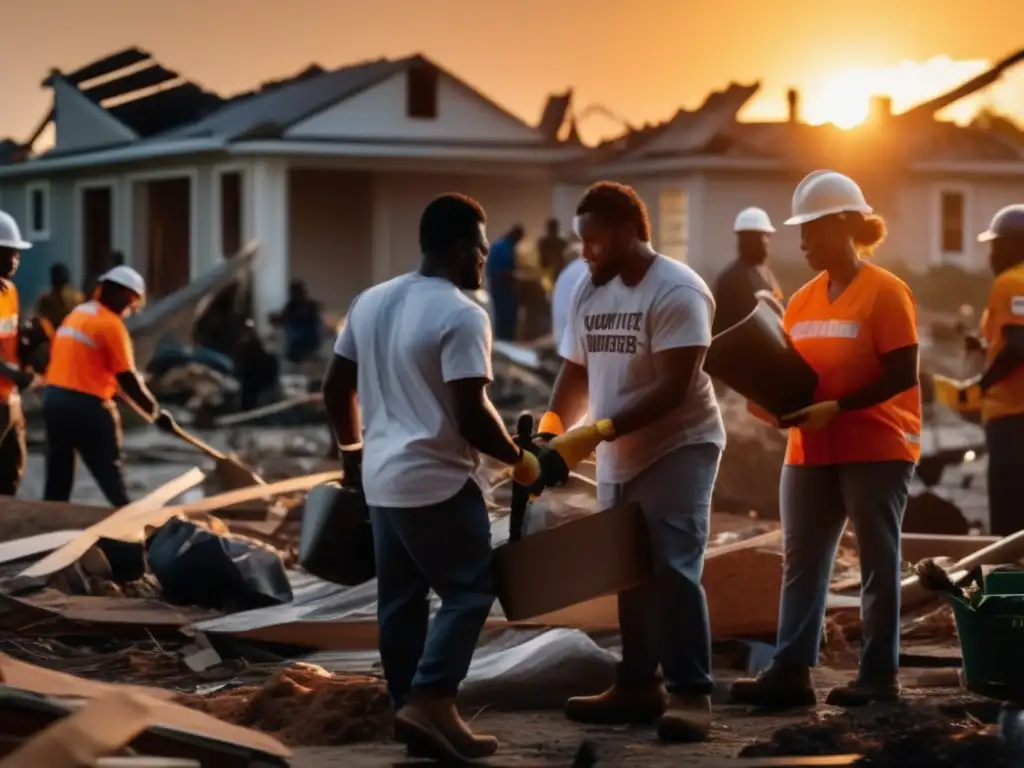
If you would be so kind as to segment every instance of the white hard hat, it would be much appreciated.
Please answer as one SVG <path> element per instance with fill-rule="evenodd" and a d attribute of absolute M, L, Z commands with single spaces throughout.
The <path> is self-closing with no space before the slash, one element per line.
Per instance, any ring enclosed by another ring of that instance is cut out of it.
<path fill-rule="evenodd" d="M 767 233 L 773 233 L 776 231 L 772 224 L 769 216 L 766 211 L 756 207 L 748 207 L 737 214 L 734 225 L 734 232 L 743 232 L 745 231 Z"/>
<path fill-rule="evenodd" d="M 1024 237 L 1024 204 L 1015 204 L 1003 208 L 995 214 L 988 229 L 977 236 L 978 242 L 988 242 L 1003 237 Z"/>
<path fill-rule="evenodd" d="M 874 211 L 867 203 L 863 193 L 857 183 L 847 176 L 834 171 L 820 170 L 810 174 L 802 180 L 795 191 L 792 203 L 792 216 L 786 220 L 785 225 L 800 225 L 829 215 L 847 212 L 857 212 L 863 214 L 870 214 Z"/>
<path fill-rule="evenodd" d="M 145 281 L 141 275 L 135 270 L 125 265 L 120 265 L 114 267 L 99 277 L 99 282 L 110 282 L 126 288 L 141 297 L 145 295 L 146 288 Z"/>
<path fill-rule="evenodd" d="M 16 221 L 11 215 L 3 211 L 0 211 L 0 247 L 11 248 L 17 250 L 25 250 L 31 248 L 32 244 L 22 239 L 20 230 Z"/>

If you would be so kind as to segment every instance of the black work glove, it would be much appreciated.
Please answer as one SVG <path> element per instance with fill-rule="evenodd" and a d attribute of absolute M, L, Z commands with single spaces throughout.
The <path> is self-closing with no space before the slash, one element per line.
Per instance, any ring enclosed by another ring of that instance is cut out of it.
<path fill-rule="evenodd" d="M 158 413 L 153 422 L 156 427 L 162 431 L 169 434 L 175 434 L 178 430 L 178 426 L 173 416 L 166 409 L 161 409 Z"/>
<path fill-rule="evenodd" d="M 350 450 L 341 450 L 341 457 L 343 470 L 342 487 L 362 488 L 362 467 L 363 453 L 362 448 Z"/>
<path fill-rule="evenodd" d="M 531 495 L 539 496 L 544 489 L 565 484 L 569 477 L 569 470 L 564 460 L 558 452 L 544 443 L 534 443 L 531 450 L 536 456 L 541 468 L 541 474 L 536 483 L 528 489 Z"/>
<path fill-rule="evenodd" d="M 531 438 L 534 443 L 538 441 L 544 443 L 548 443 L 557 436 L 555 433 L 543 432 L 534 434 Z"/>

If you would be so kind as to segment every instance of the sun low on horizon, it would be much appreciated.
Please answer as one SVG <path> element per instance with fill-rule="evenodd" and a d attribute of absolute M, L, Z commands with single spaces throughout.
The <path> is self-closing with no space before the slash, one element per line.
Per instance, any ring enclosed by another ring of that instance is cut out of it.
<path fill-rule="evenodd" d="M 883 96 L 891 98 L 893 112 L 898 113 L 950 90 L 987 70 L 991 63 L 984 60 L 953 60 L 943 55 L 923 62 L 906 61 L 888 67 L 852 66 L 824 73 L 801 94 L 801 119 L 812 125 L 831 123 L 842 129 L 853 128 L 865 122 L 870 115 L 872 97 Z M 1008 86 L 1015 92 L 1020 90 L 1020 77 L 1010 83 L 998 84 L 952 105 L 941 113 L 941 117 L 960 123 L 969 122 L 981 107 L 997 107 L 1008 99 L 1002 97 Z"/>

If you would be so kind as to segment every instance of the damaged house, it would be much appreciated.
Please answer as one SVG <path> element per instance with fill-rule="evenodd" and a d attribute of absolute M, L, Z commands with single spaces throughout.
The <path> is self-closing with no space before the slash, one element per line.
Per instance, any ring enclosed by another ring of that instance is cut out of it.
<path fill-rule="evenodd" d="M 789 92 L 789 120 L 745 123 L 736 118 L 761 85 L 734 85 L 713 94 L 695 111 L 682 110 L 664 123 L 633 130 L 591 149 L 579 141 L 571 91 L 549 97 L 537 126 L 529 125 L 423 55 L 368 61 L 328 71 L 314 65 L 294 76 L 225 99 L 159 64 L 148 52 L 131 48 L 67 73 L 53 72 L 42 84 L 53 92 L 53 107 L 28 142 L 0 146 L 0 204 L 18 218 L 34 246 L 32 259 L 24 259 L 17 280 L 29 301 L 45 285 L 50 263 L 68 263 L 76 282 L 85 283 L 105 268 L 112 248 L 145 274 L 155 297 L 186 284 L 255 237 L 262 244 L 255 282 L 256 316 L 262 321 L 286 301 L 289 280 L 302 279 L 328 308 L 342 312 L 361 289 L 414 267 L 418 260 L 417 227 L 421 207 L 436 194 L 456 189 L 479 199 L 488 211 L 492 238 L 521 221 L 532 239 L 553 213 L 567 230 L 585 185 L 606 177 L 633 184 L 649 203 L 655 246 L 712 278 L 734 256 L 733 217 L 748 205 L 766 209 L 779 229 L 772 246 L 778 267 L 803 265 L 797 230 L 783 226 L 798 179 L 814 168 L 831 167 L 854 175 L 890 228 L 883 256 L 918 274 L 944 264 L 981 271 L 988 267 L 975 238 L 1001 206 L 1024 200 L 1024 145 L 1013 132 L 939 121 L 940 110 L 994 82 L 1023 56 L 1019 53 L 945 95 L 895 115 L 887 98 L 876 98 L 871 119 L 854 130 L 808 125 L 800 120 L 799 93 Z M 24 159 L 48 126 L 56 135 L 53 148 Z"/>
<path fill-rule="evenodd" d="M 27 145 L 31 147 L 51 122 L 55 137 L 53 148 L 26 161 L 0 164 L 0 204 L 22 222 L 33 247 L 33 259 L 25 259 L 17 280 L 29 301 L 46 285 L 49 265 L 59 260 L 71 267 L 74 281 L 83 284 L 106 267 L 111 249 L 120 250 L 146 277 L 154 296 L 164 295 L 191 281 L 254 237 L 262 244 L 255 282 L 256 315 L 261 319 L 287 301 L 289 279 L 305 280 L 315 298 L 342 311 L 360 290 L 418 264 L 418 219 L 423 205 L 437 194 L 455 189 L 476 197 L 486 206 L 494 234 L 519 221 L 538 234 L 549 214 L 554 165 L 582 154 L 579 141 L 558 141 L 558 103 L 551 104 L 539 126 L 527 124 L 424 56 L 368 61 L 328 71 L 314 65 L 292 78 L 263 84 L 251 92 L 223 99 L 156 62 L 149 53 L 132 47 L 68 73 L 53 72 L 42 84 L 53 92 L 53 107 Z"/>
<path fill-rule="evenodd" d="M 826 166 L 850 174 L 862 184 L 869 201 L 886 220 L 890 230 L 883 258 L 899 261 L 908 272 L 922 273 L 946 263 L 968 271 L 988 270 L 986 251 L 975 236 L 987 227 L 993 214 L 1007 204 L 1024 202 L 1024 147 L 1008 134 L 976 126 L 964 127 L 934 118 L 944 108 L 992 83 L 1022 58 L 1024 52 L 1004 60 L 984 74 L 943 95 L 896 115 L 888 98 L 876 97 L 867 123 L 849 131 L 830 125 L 814 126 L 801 122 L 798 92 L 788 93 L 789 120 L 774 122 L 740 122 L 736 115 L 759 92 L 760 84 L 736 85 L 712 94 L 694 111 L 681 111 L 662 124 L 629 131 L 595 149 L 589 159 L 562 176 L 554 201 L 559 218 L 568 225 L 581 190 L 595 179 L 612 178 L 635 186 L 648 203 L 656 246 L 666 254 L 687 260 L 707 278 L 713 278 L 734 256 L 733 218 L 744 207 L 756 206 L 767 210 L 777 228 L 772 247 L 776 263 L 802 263 L 798 228 L 780 226 L 789 215 L 792 193 L 797 183 L 809 171 Z"/>

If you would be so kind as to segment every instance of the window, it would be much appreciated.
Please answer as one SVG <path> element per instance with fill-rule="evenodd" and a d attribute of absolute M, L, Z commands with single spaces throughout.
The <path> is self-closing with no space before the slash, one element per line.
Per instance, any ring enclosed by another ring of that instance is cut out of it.
<path fill-rule="evenodd" d="M 50 220 L 50 188 L 48 183 L 44 182 L 27 184 L 26 191 L 26 209 L 25 236 L 30 240 L 45 240 L 49 238 Z"/>
<path fill-rule="evenodd" d="M 686 263 L 688 256 L 688 197 L 686 189 L 662 189 L 659 198 L 659 211 L 658 224 L 659 228 L 658 247 L 662 254 L 681 262 Z"/>
<path fill-rule="evenodd" d="M 943 257 L 962 257 L 966 251 L 965 214 L 965 196 L 963 192 L 945 190 L 940 193 L 940 233 L 941 253 Z"/>
<path fill-rule="evenodd" d="M 220 175 L 220 197 L 221 253 L 225 258 L 234 256 L 242 249 L 242 175 L 238 172 L 225 172 Z"/>
<path fill-rule="evenodd" d="M 419 63 L 409 66 L 406 73 L 407 85 L 407 116 L 416 119 L 436 119 L 438 115 L 438 95 L 439 73 L 436 68 L 426 63 Z"/>

